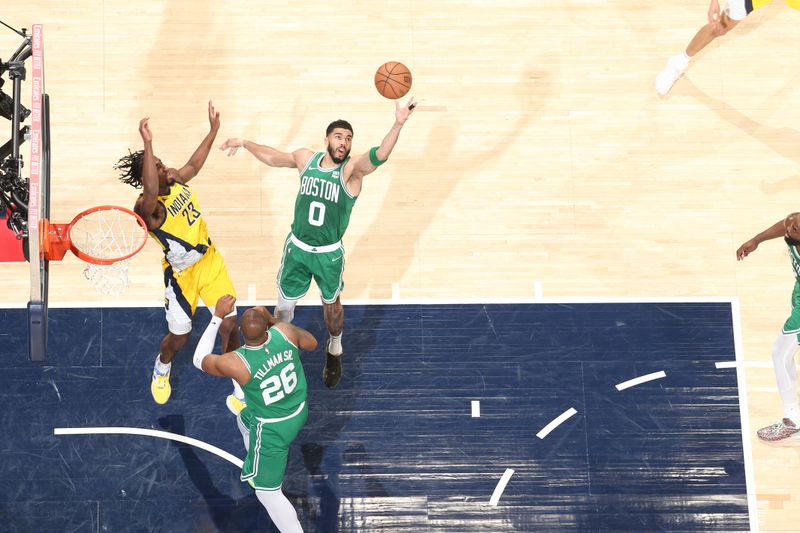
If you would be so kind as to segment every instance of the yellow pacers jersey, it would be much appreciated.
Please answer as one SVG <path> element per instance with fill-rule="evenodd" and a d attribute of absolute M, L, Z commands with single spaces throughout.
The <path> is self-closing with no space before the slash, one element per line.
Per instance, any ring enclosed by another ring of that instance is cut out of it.
<path fill-rule="evenodd" d="M 759 8 L 764 6 L 772 2 L 772 0 L 737 0 L 744 3 L 748 14 L 752 11 Z M 800 10 L 800 0 L 786 0 L 786 4 L 790 7 L 796 10 Z"/>
<path fill-rule="evenodd" d="M 173 182 L 170 186 L 169 195 L 158 196 L 158 201 L 165 207 L 165 219 L 159 227 L 150 231 L 150 235 L 162 246 L 165 256 L 162 265 L 165 270 L 169 264 L 177 272 L 184 270 L 199 261 L 211 245 L 206 225 L 201 215 L 200 208 L 195 195 L 187 185 L 179 182 Z"/>

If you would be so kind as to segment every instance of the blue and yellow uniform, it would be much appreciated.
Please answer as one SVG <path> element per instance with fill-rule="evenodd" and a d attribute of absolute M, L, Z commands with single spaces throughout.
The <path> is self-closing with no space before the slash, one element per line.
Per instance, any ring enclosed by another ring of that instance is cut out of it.
<path fill-rule="evenodd" d="M 733 20 L 739 21 L 743 19 L 753 11 L 772 2 L 772 0 L 729 0 L 724 9 L 725 13 Z M 785 0 L 788 6 L 796 10 L 800 10 L 800 0 Z"/>
<path fill-rule="evenodd" d="M 213 308 L 219 298 L 227 294 L 236 295 L 234 288 L 221 255 L 212 243 L 196 197 L 190 187 L 180 182 L 172 182 L 168 195 L 158 196 L 158 201 L 164 208 L 165 218 L 159 227 L 150 230 L 150 234 L 163 249 L 162 267 L 164 272 L 166 316 L 170 333 L 181 335 L 191 332 L 191 320 L 200 298 L 208 307 Z"/>

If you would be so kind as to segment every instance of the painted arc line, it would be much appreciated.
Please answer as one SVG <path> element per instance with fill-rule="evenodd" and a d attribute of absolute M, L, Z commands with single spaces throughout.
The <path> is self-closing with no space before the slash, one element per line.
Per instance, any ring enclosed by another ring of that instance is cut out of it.
<path fill-rule="evenodd" d="M 54 428 L 54 435 L 80 435 L 103 434 L 120 434 L 148 436 L 181 442 L 190 445 L 200 448 L 218 456 L 228 461 L 241 469 L 243 465 L 243 461 L 231 454 L 217 447 L 196 439 L 182 435 L 163 431 L 140 428 L 128 427 L 89 427 L 85 428 Z"/>
<path fill-rule="evenodd" d="M 489 504 L 496 507 L 503 492 L 512 475 L 514 474 L 514 470 L 507 468 L 498 483 L 490 499 Z"/>
<path fill-rule="evenodd" d="M 716 362 L 715 365 L 717 369 L 726 368 L 773 368 L 773 363 L 765 361 L 727 361 L 723 362 Z"/>
<path fill-rule="evenodd" d="M 557 427 L 569 418 L 577 414 L 577 410 L 573 408 L 570 408 L 549 423 L 536 434 L 537 438 L 543 439 L 551 432 Z"/>
<path fill-rule="evenodd" d="M 657 372 L 638 377 L 618 384 L 614 387 L 619 391 L 650 381 L 666 377 L 666 373 L 662 371 Z"/>
<path fill-rule="evenodd" d="M 475 400 L 471 400 L 471 417 L 476 418 L 480 417 L 480 401 Z"/>

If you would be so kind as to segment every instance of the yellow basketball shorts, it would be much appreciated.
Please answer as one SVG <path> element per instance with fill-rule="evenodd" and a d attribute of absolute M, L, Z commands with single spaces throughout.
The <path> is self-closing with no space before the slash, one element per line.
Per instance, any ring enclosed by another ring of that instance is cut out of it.
<path fill-rule="evenodd" d="M 169 332 L 178 335 L 189 333 L 192 328 L 192 319 L 200 299 L 212 312 L 219 298 L 225 295 L 236 296 L 235 290 L 220 252 L 212 245 L 198 262 L 186 269 L 176 272 L 167 263 L 164 270 L 165 294 L 165 309 Z"/>
<path fill-rule="evenodd" d="M 728 0 L 728 1 L 723 11 L 733 20 L 739 21 L 744 19 L 751 12 L 772 2 L 772 0 Z M 800 10 L 800 0 L 786 0 L 786 4 L 791 8 L 798 10 Z"/>

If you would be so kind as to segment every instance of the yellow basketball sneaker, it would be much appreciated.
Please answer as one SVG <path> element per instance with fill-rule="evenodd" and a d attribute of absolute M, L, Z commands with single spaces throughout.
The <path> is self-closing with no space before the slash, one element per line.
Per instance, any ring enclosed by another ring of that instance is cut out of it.
<path fill-rule="evenodd" d="M 226 405 L 230 411 L 234 416 L 238 416 L 241 412 L 247 405 L 246 401 L 237 399 L 234 394 L 229 394 L 226 399 Z"/>
<path fill-rule="evenodd" d="M 171 393 L 171 388 L 169 380 L 170 374 L 170 369 L 165 374 L 161 374 L 158 370 L 154 368 L 151 386 L 151 393 L 155 402 L 164 405 L 168 400 Z"/>

